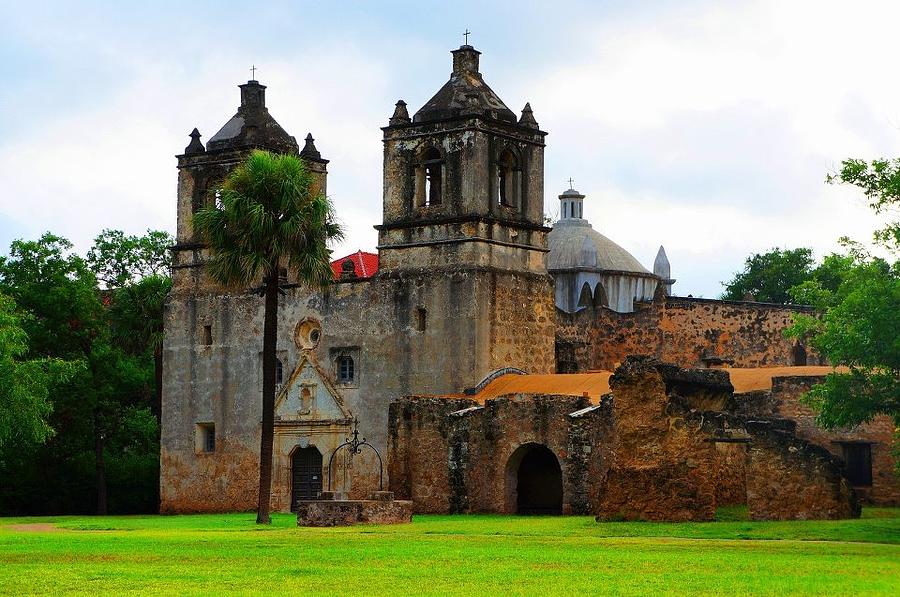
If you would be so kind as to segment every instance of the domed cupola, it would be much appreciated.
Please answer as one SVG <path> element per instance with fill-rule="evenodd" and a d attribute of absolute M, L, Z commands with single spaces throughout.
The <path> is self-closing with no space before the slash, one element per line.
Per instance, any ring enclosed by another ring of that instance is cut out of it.
<path fill-rule="evenodd" d="M 547 263 L 548 271 L 555 278 L 557 307 L 564 311 L 572 313 L 590 307 L 605 307 L 622 313 L 633 312 L 635 302 L 652 300 L 660 278 L 646 269 L 638 260 L 622 247 L 593 229 L 589 221 L 584 219 L 583 204 L 585 197 L 571 186 L 559 196 L 560 204 L 560 217 L 548 235 L 549 253 Z"/>

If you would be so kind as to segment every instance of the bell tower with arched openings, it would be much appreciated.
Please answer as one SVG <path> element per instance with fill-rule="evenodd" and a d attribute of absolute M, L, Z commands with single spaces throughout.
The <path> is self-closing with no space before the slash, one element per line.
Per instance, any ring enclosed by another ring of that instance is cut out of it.
<path fill-rule="evenodd" d="M 467 44 L 453 51 L 453 69 L 448 82 L 410 119 L 405 102 L 399 100 L 384 132 L 384 222 L 378 227 L 381 270 L 445 266 L 488 265 L 510 271 L 545 273 L 546 229 L 543 220 L 543 156 L 545 132 L 540 130 L 528 103 L 518 118 L 486 83 L 479 71 L 480 52 Z"/>
<path fill-rule="evenodd" d="M 393 285 L 399 326 L 413 331 L 402 339 L 397 355 L 407 351 L 409 367 L 435 386 L 472 385 L 495 369 L 512 366 L 534 373 L 551 373 L 554 369 L 553 325 L 555 320 L 552 281 L 546 270 L 548 229 L 543 220 L 543 152 L 546 133 L 540 130 L 528 103 L 518 118 L 486 83 L 479 70 L 480 52 L 465 44 L 452 52 L 453 60 L 451 77 L 430 100 L 410 118 L 406 103 L 399 100 L 384 132 L 383 222 L 379 227 L 379 279 Z"/>

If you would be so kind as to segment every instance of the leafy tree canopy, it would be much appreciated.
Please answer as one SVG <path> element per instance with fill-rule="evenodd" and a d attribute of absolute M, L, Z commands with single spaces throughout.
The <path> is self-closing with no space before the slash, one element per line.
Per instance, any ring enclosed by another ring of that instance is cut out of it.
<path fill-rule="evenodd" d="M 811 248 L 783 249 L 775 248 L 765 253 L 752 255 L 746 259 L 744 270 L 736 274 L 732 280 L 724 284 L 726 290 L 720 297 L 725 300 L 750 300 L 773 303 L 788 303 L 792 301 L 789 289 L 808 280 L 813 273 L 814 261 Z"/>
<path fill-rule="evenodd" d="M 895 260 L 900 247 L 900 224 L 893 222 L 875 233 L 875 240 L 895 257 L 888 259 L 873 256 L 859 244 L 842 238 L 846 254 L 829 256 L 819 268 L 823 273 L 819 279 L 811 279 L 790 291 L 794 299 L 818 307 L 821 317 L 798 316 L 787 334 L 806 339 L 833 364 L 847 367 L 848 371 L 829 374 L 824 383 L 813 388 L 805 398 L 817 411 L 819 423 L 828 428 L 858 425 L 880 415 L 890 416 L 900 427 L 900 261 Z M 845 160 L 839 172 L 826 177 L 829 183 L 844 183 L 859 187 L 870 201 L 870 207 L 878 213 L 887 213 L 900 205 L 900 160 L 875 160 L 870 163 L 863 160 Z"/>
<path fill-rule="evenodd" d="M 22 449 L 42 443 L 53 434 L 47 419 L 53 409 L 49 396 L 53 383 L 65 382 L 75 371 L 78 364 L 54 359 L 41 359 L 23 360 L 28 351 L 27 336 L 21 324 L 26 317 L 17 311 L 15 304 L 10 297 L 0 294 L 0 463 L 4 458 L 4 454 L 12 448 Z"/>
<path fill-rule="evenodd" d="M 171 264 L 171 258 L 168 249 L 175 241 L 168 232 L 149 230 L 144 236 L 126 235 L 121 231 L 105 229 L 95 238 L 93 246 L 87 254 L 87 262 L 105 288 L 119 288 L 149 276 L 167 277 Z"/>

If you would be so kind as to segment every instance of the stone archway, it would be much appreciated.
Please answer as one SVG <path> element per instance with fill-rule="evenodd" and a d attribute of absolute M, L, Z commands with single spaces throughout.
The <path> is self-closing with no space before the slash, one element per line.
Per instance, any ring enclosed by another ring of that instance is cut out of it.
<path fill-rule="evenodd" d="M 563 498 L 562 471 L 556 455 L 543 444 L 529 443 L 518 447 L 509 458 L 506 468 L 506 510 L 511 513 L 526 514 L 561 514 Z"/>

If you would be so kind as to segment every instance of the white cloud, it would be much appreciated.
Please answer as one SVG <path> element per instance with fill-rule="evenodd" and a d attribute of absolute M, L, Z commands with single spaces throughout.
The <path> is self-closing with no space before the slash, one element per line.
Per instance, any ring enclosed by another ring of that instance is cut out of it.
<path fill-rule="evenodd" d="M 680 292 L 713 296 L 749 253 L 778 246 L 809 246 L 826 253 L 843 233 L 865 240 L 876 223 L 853 190 L 825 186 L 824 174 L 847 156 L 900 155 L 900 79 L 892 75 L 900 41 L 893 28 L 900 19 L 900 3 L 759 0 L 751 2 L 682 2 L 639 10 L 580 7 L 565 33 L 525 60 L 509 50 L 504 61 L 489 52 L 482 62 L 487 80 L 515 111 L 529 99 L 541 126 L 549 132 L 546 166 L 547 211 L 556 210 L 556 198 L 570 174 L 587 197 L 585 211 L 596 227 L 650 265 L 659 244 L 666 244 Z M 0 141 L 0 178 L 5 182 L 0 202 L 0 236 L 33 236 L 47 229 L 71 238 L 82 251 L 103 226 L 138 232 L 149 227 L 175 230 L 175 156 L 187 143 L 190 129 L 197 125 L 207 140 L 237 108 L 241 65 L 257 62 L 273 116 L 300 141 L 311 130 L 324 157 L 330 159 L 329 191 L 349 232 L 337 253 L 375 248 L 373 225 L 381 220 L 381 130 L 398 96 L 406 98 L 413 111 L 445 81 L 450 59 L 435 39 L 417 28 L 356 35 L 360 28 L 275 45 L 252 35 L 231 39 L 236 27 L 218 32 L 219 22 L 167 22 L 179 39 L 148 48 L 149 32 L 131 36 L 127 27 L 110 32 L 52 21 L 53 13 L 13 24 L 48 64 L 71 68 L 84 62 L 116 76 L 116 85 L 98 87 L 97 96 L 71 104 L 61 91 L 54 109 Z"/>

